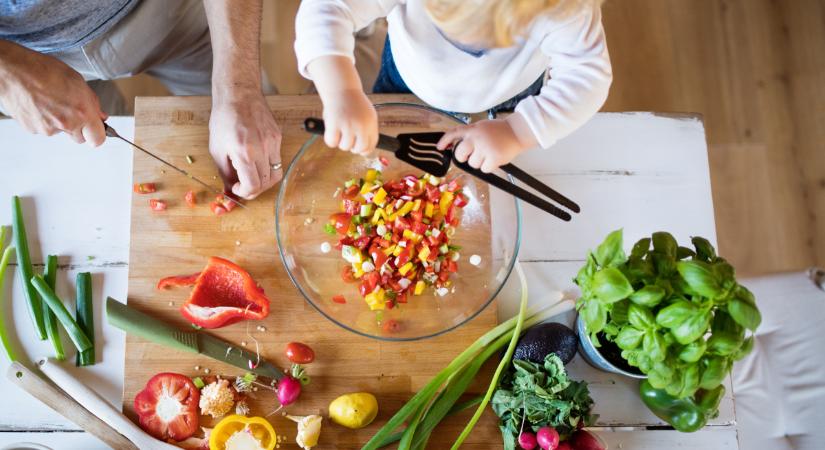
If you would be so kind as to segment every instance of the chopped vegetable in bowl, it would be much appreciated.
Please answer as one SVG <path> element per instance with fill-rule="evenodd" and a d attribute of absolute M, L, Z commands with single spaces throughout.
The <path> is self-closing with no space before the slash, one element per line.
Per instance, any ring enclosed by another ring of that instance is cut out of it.
<path fill-rule="evenodd" d="M 459 223 L 458 211 L 468 204 L 468 199 L 461 191 L 461 186 L 456 178 L 448 182 L 427 174 L 421 176 L 407 175 L 400 179 L 383 182 L 381 171 L 369 168 L 362 179 L 349 179 L 337 194 L 340 198 L 341 211 L 331 215 L 324 229 L 328 234 L 336 233 L 339 237 L 336 247 L 347 264 L 340 275 L 346 283 L 359 283 L 359 293 L 371 310 L 380 310 L 409 302 L 409 297 L 420 295 L 428 288 L 440 296 L 447 295 L 451 286 L 450 275 L 457 272 L 460 247 L 452 245 L 451 240 Z"/>

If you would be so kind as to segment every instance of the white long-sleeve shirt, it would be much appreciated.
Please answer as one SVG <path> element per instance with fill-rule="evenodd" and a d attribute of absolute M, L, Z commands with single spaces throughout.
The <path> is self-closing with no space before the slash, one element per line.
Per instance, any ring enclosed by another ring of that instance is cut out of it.
<path fill-rule="evenodd" d="M 333 55 L 353 57 L 355 32 L 380 17 L 387 18 L 393 57 L 398 70 L 410 90 L 428 104 L 442 110 L 471 113 L 484 111 L 512 98 L 527 88 L 548 69 L 550 76 L 538 95 L 529 97 L 518 103 L 510 122 L 521 139 L 548 148 L 559 139 L 572 132 L 595 114 L 605 101 L 613 77 L 599 9 L 594 7 L 571 14 L 562 20 L 546 16 L 536 17 L 526 35 L 511 47 L 489 49 L 480 57 L 473 56 L 447 40 L 426 13 L 424 0 L 303 0 L 297 13 L 295 47 L 300 74 L 311 79 L 306 66 L 318 57 Z"/>

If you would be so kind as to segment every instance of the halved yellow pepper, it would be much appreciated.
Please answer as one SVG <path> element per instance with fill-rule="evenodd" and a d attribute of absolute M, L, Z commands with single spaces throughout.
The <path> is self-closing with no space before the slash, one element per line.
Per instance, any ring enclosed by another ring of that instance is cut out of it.
<path fill-rule="evenodd" d="M 226 450 L 227 446 L 227 442 L 234 442 L 239 445 L 241 440 L 245 442 L 253 439 L 258 442 L 259 446 L 266 450 L 274 450 L 277 444 L 277 436 L 275 431 L 271 424 L 265 419 L 261 417 L 248 417 L 237 415 L 231 415 L 222 419 L 212 430 L 209 439 L 209 446 L 210 450 Z"/>
<path fill-rule="evenodd" d="M 442 215 L 446 215 L 448 209 L 454 198 L 454 194 L 448 191 L 444 191 L 441 195 L 439 203 L 439 208 Z"/>
<path fill-rule="evenodd" d="M 380 288 L 377 291 L 369 293 L 363 298 L 368 305 L 371 310 L 380 310 L 385 309 L 385 300 L 384 302 L 385 295 L 385 291 Z"/>

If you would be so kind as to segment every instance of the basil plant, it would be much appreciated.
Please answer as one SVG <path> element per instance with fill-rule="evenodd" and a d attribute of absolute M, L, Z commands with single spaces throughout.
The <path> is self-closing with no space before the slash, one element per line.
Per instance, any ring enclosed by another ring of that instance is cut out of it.
<path fill-rule="evenodd" d="M 699 237 L 692 238 L 693 248 L 679 246 L 673 236 L 666 232 L 658 232 L 635 243 L 629 256 L 623 250 L 622 229 L 611 233 L 595 251 L 589 252 L 586 263 L 574 279 L 583 294 L 576 305 L 593 344 L 598 347 L 600 338 L 612 341 L 620 348 L 622 358 L 648 376 L 649 383 L 656 389 L 665 389 L 669 395 L 681 398 L 691 397 L 699 388 L 709 390 L 719 386 L 732 368 L 733 362 L 746 356 L 753 347 L 753 333 L 762 321 L 752 293 L 736 281 L 733 267 L 716 253 L 709 240 Z M 752 333 L 746 337 L 747 329 Z"/>

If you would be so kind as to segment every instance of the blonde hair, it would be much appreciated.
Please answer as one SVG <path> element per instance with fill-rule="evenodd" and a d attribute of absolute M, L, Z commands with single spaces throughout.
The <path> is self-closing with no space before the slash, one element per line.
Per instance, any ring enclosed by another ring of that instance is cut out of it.
<path fill-rule="evenodd" d="M 425 0 L 426 11 L 437 27 L 449 37 L 460 40 L 464 43 L 472 43 L 484 45 L 488 47 L 507 47 L 513 45 L 516 39 L 526 34 L 533 21 L 540 15 L 548 15 L 561 19 L 584 8 L 598 8 L 603 0 Z"/>

